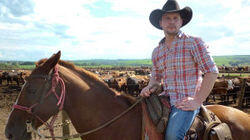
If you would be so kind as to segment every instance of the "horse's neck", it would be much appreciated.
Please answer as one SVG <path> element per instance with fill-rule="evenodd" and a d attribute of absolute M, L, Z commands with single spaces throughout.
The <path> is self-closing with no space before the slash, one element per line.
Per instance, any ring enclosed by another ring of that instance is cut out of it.
<path fill-rule="evenodd" d="M 66 94 L 65 106 L 64 107 L 76 129 L 80 130 L 84 129 L 88 130 L 90 128 L 94 128 L 107 121 L 112 119 L 123 111 L 129 106 L 124 99 L 117 99 L 120 97 L 115 97 L 111 89 L 110 89 L 101 82 L 93 79 L 93 80 L 89 77 L 79 79 L 78 77 L 70 76 L 66 81 Z M 84 124 L 85 128 L 82 127 Z"/>

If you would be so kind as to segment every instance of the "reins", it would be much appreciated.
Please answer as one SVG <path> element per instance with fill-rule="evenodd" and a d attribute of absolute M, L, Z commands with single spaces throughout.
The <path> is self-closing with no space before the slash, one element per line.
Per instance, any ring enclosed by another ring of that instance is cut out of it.
<path fill-rule="evenodd" d="M 111 124 L 120 118 L 132 109 L 139 103 L 142 101 L 143 97 L 139 97 L 136 102 L 127 109 L 109 121 L 94 129 L 81 133 L 79 133 L 67 136 L 47 136 L 40 133 L 40 129 L 37 130 L 32 127 L 31 123 L 27 123 L 27 130 L 29 130 L 29 132 L 33 132 L 35 133 L 42 138 L 51 138 L 55 139 L 53 138 L 62 139 L 71 139 L 76 138 L 93 133 Z"/>

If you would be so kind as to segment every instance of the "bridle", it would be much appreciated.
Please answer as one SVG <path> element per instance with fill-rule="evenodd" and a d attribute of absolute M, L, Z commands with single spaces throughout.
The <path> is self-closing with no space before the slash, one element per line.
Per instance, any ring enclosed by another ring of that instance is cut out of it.
<path fill-rule="evenodd" d="M 45 97 L 46 98 L 51 94 L 53 93 L 57 99 L 58 100 L 57 105 L 59 107 L 59 111 L 63 109 L 65 98 L 65 86 L 64 82 L 60 76 L 59 75 L 58 70 L 58 66 L 57 64 L 54 68 L 54 74 L 53 72 L 52 77 L 49 75 L 32 75 L 29 77 L 34 78 L 41 78 L 45 80 L 46 81 L 51 81 L 51 88 L 48 92 Z M 43 124 L 47 126 L 45 127 L 49 127 L 48 128 L 52 137 L 54 137 L 54 131 L 53 126 L 55 122 L 58 115 L 58 113 L 53 116 L 49 124 L 48 122 L 42 120 L 40 117 L 32 112 L 32 109 L 41 103 L 39 103 L 37 102 L 29 107 L 25 106 L 19 105 L 17 103 L 14 105 L 13 106 L 14 109 L 18 109 L 24 111 L 38 119 Z M 60 84 L 61 90 L 60 98 L 59 96 L 56 92 L 56 88 L 58 84 Z M 54 138 L 52 139 L 54 140 Z"/>

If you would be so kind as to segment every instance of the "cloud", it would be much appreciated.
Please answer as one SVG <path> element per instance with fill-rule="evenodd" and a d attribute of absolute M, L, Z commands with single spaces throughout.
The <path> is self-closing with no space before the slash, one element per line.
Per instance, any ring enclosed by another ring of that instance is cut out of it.
<path fill-rule="evenodd" d="M 69 28 L 69 26 L 63 23 L 56 23 L 50 22 L 45 19 L 36 15 L 38 14 L 34 12 L 35 4 L 31 1 L 28 0 L 24 1 L 25 0 L 20 1 L 16 0 L 17 1 L 1 1 L 0 6 L 1 11 L 0 24 L 0 47 L 8 46 L 18 48 L 16 47 L 28 46 L 26 45 L 32 46 L 32 49 L 37 49 L 36 45 L 37 46 L 43 45 L 46 46 L 54 46 L 59 44 L 62 39 L 73 39 L 74 37 L 69 35 L 66 33 Z M 23 52 L 19 52 L 20 54 Z"/>
<path fill-rule="evenodd" d="M 36 22 L 34 23 L 33 23 L 37 30 L 52 32 L 53 33 L 57 36 L 58 36 L 63 39 L 71 38 L 75 38 L 73 36 L 67 35 L 66 31 L 67 33 L 67 31 L 70 27 L 68 25 L 58 24 L 49 24 Z"/>
<path fill-rule="evenodd" d="M 9 24 L 5 26 L 7 28 L 1 29 L 0 28 L 0 32 L 1 36 L 0 35 L 1 45 L 19 46 L 28 45 L 34 46 L 32 49 L 36 49 L 35 46 L 39 45 L 51 45 L 49 46 L 57 45 L 60 41 L 60 39 L 71 38 L 67 35 L 64 35 L 63 33 L 64 31 L 62 30 L 66 27 L 59 27 L 55 25 L 51 26 L 51 28 L 45 30 L 45 28 L 42 28 L 38 26 L 34 26 L 34 25 L 32 22 L 31 24 L 24 26 L 17 24 Z M 22 26 L 22 30 L 21 28 Z"/>
<path fill-rule="evenodd" d="M 0 51 L 2 60 L 8 59 L 37 60 L 44 57 L 48 57 L 59 50 L 62 50 L 62 58 L 67 60 L 80 59 L 90 59 L 99 58 L 114 59 L 121 58 L 125 59 L 132 58 L 150 58 L 153 49 L 164 35 L 162 31 L 155 28 L 151 25 L 148 18 L 151 11 L 155 9 L 161 9 L 166 0 L 107 0 L 70 1 L 64 0 L 15 0 L 11 1 L 5 0 L 0 2 Z M 218 1 L 202 0 L 179 0 L 181 8 L 185 6 L 190 6 L 193 10 L 193 18 L 189 24 L 182 28 L 182 30 L 194 36 L 202 37 L 210 46 L 211 51 L 213 55 L 246 54 L 250 54 L 250 50 L 248 49 L 250 30 L 248 27 L 250 23 L 249 13 L 250 3 L 248 0 L 222 0 Z"/>
<path fill-rule="evenodd" d="M 97 1 L 92 4 L 84 4 L 83 7 L 89 10 L 90 14 L 93 15 L 93 16 L 98 18 L 103 17 L 108 17 L 119 16 L 128 15 L 129 13 L 129 11 L 115 11 L 112 9 L 111 8 L 113 7 L 113 3 L 104 1 L 99 1 L 101 0 Z M 133 15 L 133 13 L 130 13 L 130 15 Z"/>
<path fill-rule="evenodd" d="M 210 52 L 214 55 L 221 55 L 221 53 L 223 53 L 229 55 L 249 55 L 250 52 L 250 48 L 248 47 L 250 42 L 249 40 L 245 41 L 244 41 L 241 43 L 237 43 L 242 41 L 239 41 L 243 39 L 242 38 L 236 37 L 223 37 L 223 38 L 213 41 L 210 42 L 210 45 L 213 46 L 212 52 Z M 224 47 L 221 47 L 222 46 Z"/>
<path fill-rule="evenodd" d="M 248 13 L 250 12 L 249 7 L 250 9 L 250 1 L 244 0 L 235 1 L 233 0 L 207 1 L 209 0 L 202 1 L 194 0 L 190 1 L 186 0 L 187 1 L 183 0 L 183 2 L 192 7 L 194 12 L 194 16 L 191 22 L 188 26 L 189 28 L 185 28 L 185 30 L 192 33 L 196 36 L 200 36 L 210 45 L 213 55 L 237 55 L 250 54 L 250 50 L 248 48 L 249 39 L 245 38 L 248 36 L 249 38 L 250 32 L 248 26 L 250 23 L 250 17 Z"/>
<path fill-rule="evenodd" d="M 1 9 L 5 9 L 3 10 L 5 11 L 1 11 L 1 15 L 2 13 L 3 12 L 8 12 L 15 17 L 19 17 L 25 15 L 27 15 L 33 13 L 34 9 L 34 5 L 33 1 L 29 0 L 1 0 L 0 3 Z"/>

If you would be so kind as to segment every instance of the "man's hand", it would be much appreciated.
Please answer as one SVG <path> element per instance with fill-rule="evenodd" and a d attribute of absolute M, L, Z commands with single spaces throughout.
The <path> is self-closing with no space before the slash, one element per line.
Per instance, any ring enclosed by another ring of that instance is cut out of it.
<path fill-rule="evenodd" d="M 214 83 L 217 78 L 218 73 L 206 73 L 204 76 L 200 89 L 196 94 L 195 96 L 191 97 L 187 97 L 179 101 L 175 104 L 176 108 L 178 108 L 182 110 L 195 110 L 200 106 L 210 93 L 213 87 Z"/>
<path fill-rule="evenodd" d="M 201 106 L 202 102 L 202 100 L 194 98 L 195 97 L 187 97 L 181 100 L 176 102 L 175 107 L 179 109 L 187 111 L 191 111 L 195 110 L 199 107 Z"/>
<path fill-rule="evenodd" d="M 144 88 L 142 90 L 140 94 L 140 96 L 145 97 L 149 97 L 151 93 L 153 93 L 157 91 L 159 87 L 158 85 L 149 85 Z"/>

